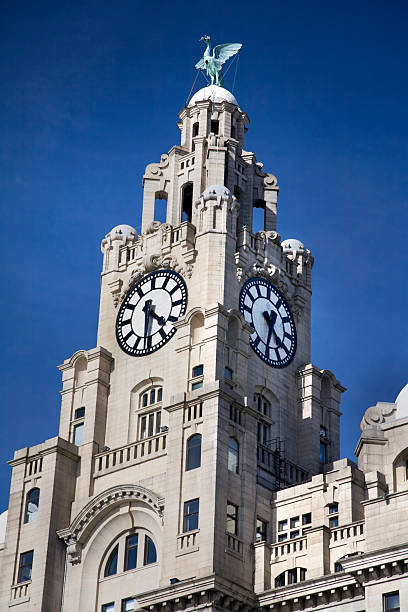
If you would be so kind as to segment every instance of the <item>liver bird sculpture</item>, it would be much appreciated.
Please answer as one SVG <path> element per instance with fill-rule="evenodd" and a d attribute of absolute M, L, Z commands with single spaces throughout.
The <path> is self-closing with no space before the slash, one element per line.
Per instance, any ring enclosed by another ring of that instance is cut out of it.
<path fill-rule="evenodd" d="M 208 36 L 204 36 L 199 40 L 203 40 L 206 44 L 206 48 L 203 56 L 195 66 L 197 69 L 206 70 L 207 75 L 211 78 L 211 84 L 222 86 L 223 82 L 222 69 L 222 65 L 230 58 L 240 51 L 242 44 L 240 43 L 231 43 L 221 44 L 214 47 L 211 54 L 211 38 Z"/>

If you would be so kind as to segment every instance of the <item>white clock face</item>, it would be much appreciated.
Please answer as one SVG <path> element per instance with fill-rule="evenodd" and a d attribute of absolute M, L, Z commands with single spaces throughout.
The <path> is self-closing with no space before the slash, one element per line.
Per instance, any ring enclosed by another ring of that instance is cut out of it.
<path fill-rule="evenodd" d="M 255 330 L 250 337 L 251 346 L 261 359 L 273 367 L 280 368 L 287 366 L 292 360 L 296 351 L 296 329 L 292 314 L 283 295 L 267 280 L 260 277 L 249 279 L 244 285 L 240 295 L 240 310 L 246 320 Z"/>
<path fill-rule="evenodd" d="M 187 289 L 184 281 L 179 274 L 171 270 L 157 270 L 147 275 L 138 281 L 127 294 L 119 310 L 116 323 L 116 335 L 119 345 L 126 353 L 136 356 L 142 356 L 152 353 L 169 341 L 176 331 L 174 324 L 185 313 L 187 305 Z"/>

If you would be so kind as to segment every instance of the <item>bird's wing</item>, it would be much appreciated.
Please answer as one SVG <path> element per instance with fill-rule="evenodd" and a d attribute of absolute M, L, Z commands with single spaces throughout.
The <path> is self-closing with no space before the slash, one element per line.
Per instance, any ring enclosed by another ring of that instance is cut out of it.
<path fill-rule="evenodd" d="M 195 66 L 196 69 L 204 69 L 205 67 L 204 57 L 199 60 L 199 61 Z"/>
<path fill-rule="evenodd" d="M 222 44 L 216 46 L 213 51 L 213 55 L 217 62 L 220 66 L 224 63 L 231 57 L 240 51 L 242 44 L 240 43 L 228 43 Z"/>

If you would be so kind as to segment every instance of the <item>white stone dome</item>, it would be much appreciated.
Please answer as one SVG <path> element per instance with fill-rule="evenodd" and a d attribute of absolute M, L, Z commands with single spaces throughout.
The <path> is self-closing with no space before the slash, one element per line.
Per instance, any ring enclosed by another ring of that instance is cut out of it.
<path fill-rule="evenodd" d="M 403 387 L 403 388 L 398 395 L 395 401 L 395 405 L 397 410 L 396 418 L 403 418 L 408 417 L 408 384 Z"/>
<path fill-rule="evenodd" d="M 6 530 L 7 522 L 8 511 L 7 510 L 0 514 L 0 544 L 3 544 L 5 541 Z"/>
<path fill-rule="evenodd" d="M 131 226 L 129 225 L 123 224 L 121 225 L 115 226 L 109 233 L 111 237 L 111 239 L 120 238 L 137 238 L 137 233 L 135 229 Z"/>
<path fill-rule="evenodd" d="M 304 251 L 304 247 L 303 243 L 296 239 L 287 239 L 283 241 L 282 241 L 281 245 L 284 252 L 293 252 Z"/>
<path fill-rule="evenodd" d="M 232 194 L 230 190 L 226 186 L 220 185 L 211 185 L 205 189 L 202 195 L 205 201 L 212 199 L 216 199 L 219 195 L 223 198 L 228 199 L 232 198 Z"/>
<path fill-rule="evenodd" d="M 189 102 L 188 107 L 192 106 L 198 102 L 210 100 L 215 103 L 220 103 L 225 101 L 238 106 L 238 103 L 236 99 L 233 94 L 226 89 L 222 87 L 215 85 L 211 85 L 201 89 L 195 93 Z"/>

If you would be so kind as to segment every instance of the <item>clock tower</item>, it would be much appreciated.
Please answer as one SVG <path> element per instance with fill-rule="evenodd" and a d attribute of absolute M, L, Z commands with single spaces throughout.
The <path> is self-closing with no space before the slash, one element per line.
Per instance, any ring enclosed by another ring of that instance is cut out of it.
<path fill-rule="evenodd" d="M 339 457 L 339 404 L 343 388 L 332 373 L 310 364 L 310 318 L 312 254 L 298 239 L 282 239 L 277 230 L 278 181 L 244 146 L 250 119 L 229 91 L 215 84 L 198 91 L 179 114 L 180 143 L 145 169 L 141 235 L 129 225 L 116 225 L 102 241 L 103 262 L 97 348 L 78 351 L 60 366 L 63 380 L 59 437 L 16 453 L 9 518 L 9 549 L 3 561 L 7 598 L 17 599 L 21 610 L 118 612 L 122 610 L 257 609 L 253 581 L 263 563 L 253 543 L 273 539 L 277 520 L 273 502 L 279 490 L 304 484 Z M 253 209 L 263 209 L 263 228 L 254 231 Z M 29 510 L 25 500 L 33 489 L 38 493 Z"/>

